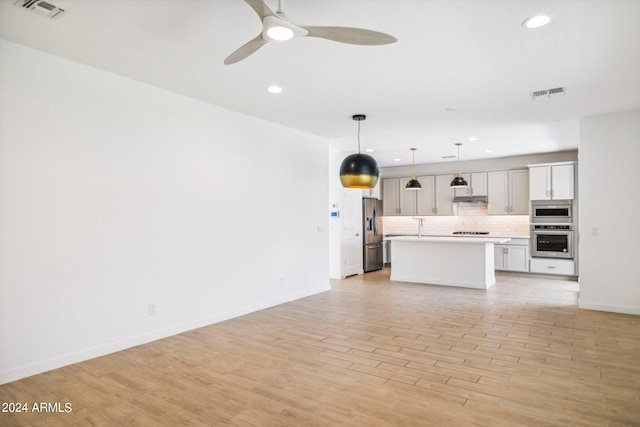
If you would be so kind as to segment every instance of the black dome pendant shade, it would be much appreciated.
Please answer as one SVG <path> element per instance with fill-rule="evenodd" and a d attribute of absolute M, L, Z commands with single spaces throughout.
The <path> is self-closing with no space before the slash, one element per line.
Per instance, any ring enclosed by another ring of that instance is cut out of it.
<path fill-rule="evenodd" d="M 358 153 L 349 155 L 342 161 L 340 169 L 340 180 L 343 187 L 348 188 L 369 189 L 375 187 L 378 181 L 379 175 L 379 168 L 374 158 L 366 154 L 360 154 L 360 121 L 365 120 L 366 116 L 362 114 L 352 115 L 352 119 L 358 121 Z"/>
<path fill-rule="evenodd" d="M 454 144 L 458 147 L 458 170 L 456 175 L 452 181 L 451 182 L 450 187 L 453 188 L 459 188 L 468 187 L 468 183 L 467 182 L 461 175 L 460 170 L 460 147 L 463 143 L 458 143 Z"/>
<path fill-rule="evenodd" d="M 406 184 L 405 188 L 408 190 L 421 190 L 422 188 L 421 184 L 420 183 L 416 178 L 415 171 L 414 172 L 415 162 L 415 151 L 417 148 L 413 147 L 415 148 L 411 148 L 412 154 L 412 176 L 410 181 Z"/>
<path fill-rule="evenodd" d="M 416 179 L 412 179 L 407 183 L 405 188 L 408 190 L 418 190 L 422 189 L 420 182 Z"/>
<path fill-rule="evenodd" d="M 450 187 L 457 188 L 466 187 L 469 185 L 468 184 L 465 179 L 461 176 L 456 176 L 452 181 L 450 185 Z"/>

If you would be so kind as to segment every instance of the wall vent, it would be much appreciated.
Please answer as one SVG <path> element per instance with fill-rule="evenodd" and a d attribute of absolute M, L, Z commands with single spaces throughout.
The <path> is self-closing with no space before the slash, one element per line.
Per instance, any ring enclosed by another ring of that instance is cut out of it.
<path fill-rule="evenodd" d="M 30 11 L 38 15 L 46 17 L 50 19 L 55 19 L 59 18 L 65 14 L 65 9 L 55 4 L 48 1 L 42 0 L 17 0 L 14 4 L 19 7 L 26 10 Z"/>
<path fill-rule="evenodd" d="M 545 97 L 549 97 L 561 94 L 566 94 L 566 88 L 564 87 L 558 87 L 556 88 L 547 89 L 541 90 L 531 91 L 530 94 L 532 100 L 545 96 Z"/>

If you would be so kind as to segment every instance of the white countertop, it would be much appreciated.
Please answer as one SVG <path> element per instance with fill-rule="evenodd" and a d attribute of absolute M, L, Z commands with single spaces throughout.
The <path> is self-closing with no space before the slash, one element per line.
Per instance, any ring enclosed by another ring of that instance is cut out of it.
<path fill-rule="evenodd" d="M 466 238 L 499 238 L 522 239 L 530 239 L 530 235 L 517 235 L 495 234 L 494 233 L 479 235 L 454 235 L 450 233 L 446 234 L 439 234 L 423 233 L 421 237 L 443 237 Z M 399 237 L 403 236 L 416 237 L 416 234 L 404 234 L 406 235 L 398 234 L 391 234 L 387 235 L 383 235 L 383 239 L 388 239 L 392 237 Z"/>
<path fill-rule="evenodd" d="M 508 237 L 475 237 L 433 236 L 390 236 L 385 238 L 386 240 L 409 241 L 436 243 L 438 242 L 455 243 L 473 243 L 477 244 L 492 243 L 497 244 L 506 243 L 512 239 Z"/>

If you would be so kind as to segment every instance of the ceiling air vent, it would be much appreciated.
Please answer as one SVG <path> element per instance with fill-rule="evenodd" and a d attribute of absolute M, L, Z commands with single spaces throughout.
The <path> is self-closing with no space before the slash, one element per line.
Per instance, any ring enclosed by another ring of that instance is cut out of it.
<path fill-rule="evenodd" d="M 19 7 L 26 10 L 30 11 L 38 15 L 46 17 L 52 19 L 60 18 L 65 13 L 65 9 L 57 5 L 47 1 L 41 0 L 17 0 L 14 4 Z"/>
<path fill-rule="evenodd" d="M 531 99 L 534 100 L 540 97 L 549 97 L 561 94 L 566 94 L 566 89 L 563 87 L 558 87 L 556 88 L 546 89 L 542 90 L 538 90 L 530 92 Z"/>

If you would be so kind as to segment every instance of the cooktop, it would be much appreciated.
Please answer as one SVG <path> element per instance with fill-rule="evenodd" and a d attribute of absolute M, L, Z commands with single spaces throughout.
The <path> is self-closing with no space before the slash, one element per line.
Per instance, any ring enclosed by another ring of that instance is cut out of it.
<path fill-rule="evenodd" d="M 490 233 L 487 231 L 455 231 L 451 234 L 458 235 L 487 235 Z"/>

